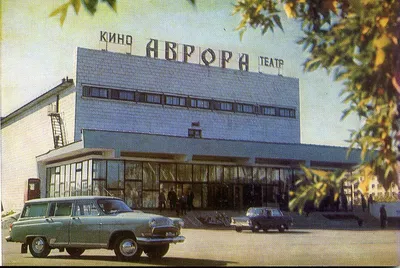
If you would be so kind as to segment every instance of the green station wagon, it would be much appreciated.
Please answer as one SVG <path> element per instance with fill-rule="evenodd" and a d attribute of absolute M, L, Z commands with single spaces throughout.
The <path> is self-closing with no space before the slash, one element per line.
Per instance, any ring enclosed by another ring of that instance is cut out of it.
<path fill-rule="evenodd" d="M 34 257 L 47 257 L 52 249 L 57 249 L 62 253 L 65 249 L 72 257 L 78 257 L 87 249 L 106 249 L 113 250 L 119 260 L 128 261 L 137 260 L 144 251 L 149 258 L 161 258 L 168 252 L 170 244 L 184 242 L 186 237 L 179 235 L 184 224 L 181 218 L 170 218 L 159 215 L 146 213 L 133 210 L 119 198 L 100 196 L 76 196 L 74 197 L 44 198 L 27 201 L 18 220 L 10 226 L 10 235 L 5 238 L 7 242 L 21 242 L 21 253 L 27 253 L 27 247 Z"/>

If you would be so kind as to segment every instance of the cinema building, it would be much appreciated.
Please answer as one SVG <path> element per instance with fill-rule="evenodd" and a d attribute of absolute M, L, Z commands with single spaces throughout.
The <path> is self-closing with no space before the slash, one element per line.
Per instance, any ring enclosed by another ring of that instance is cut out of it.
<path fill-rule="evenodd" d="M 2 140 L 2 202 L 5 210 L 20 209 L 25 199 L 35 196 L 48 197 L 82 195 L 111 195 L 123 198 L 128 204 L 137 208 L 157 208 L 159 191 L 173 189 L 180 195 L 190 188 L 195 193 L 194 207 L 204 209 L 237 209 L 280 202 L 288 203 L 288 191 L 294 187 L 294 183 L 302 174 L 300 165 L 326 170 L 337 168 L 349 169 L 360 162 L 358 151 L 346 158 L 347 148 L 304 144 L 300 142 L 300 123 L 299 79 L 246 71 L 98 50 L 77 48 L 75 72 L 71 78 L 64 78 L 60 84 L 3 118 L 1 122 Z"/>

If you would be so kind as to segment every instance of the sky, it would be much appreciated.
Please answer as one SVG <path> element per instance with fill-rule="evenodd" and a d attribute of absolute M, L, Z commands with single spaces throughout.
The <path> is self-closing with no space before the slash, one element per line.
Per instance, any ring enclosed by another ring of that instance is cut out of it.
<path fill-rule="evenodd" d="M 71 6 L 63 26 L 60 25 L 59 17 L 49 17 L 50 13 L 69 0 L 1 0 L 1 44 L 0 58 L 1 116 L 4 117 L 59 84 L 64 76 L 74 77 L 74 56 L 77 47 L 96 49 L 104 48 L 104 43 L 100 41 L 100 31 L 131 35 L 133 39 L 133 54 L 145 57 L 145 48 L 150 39 L 154 39 L 192 45 L 198 47 L 230 51 L 234 54 L 245 53 L 250 57 L 250 71 L 277 75 L 279 69 L 266 67 L 259 68 L 257 62 L 259 56 L 282 59 L 285 65 L 279 71 L 283 76 L 299 78 L 300 99 L 301 143 L 338 146 L 347 147 L 351 129 L 359 129 L 359 122 L 356 116 L 351 116 L 341 121 L 342 111 L 347 107 L 339 95 L 343 86 L 335 81 L 323 70 L 307 73 L 303 72 L 302 64 L 308 55 L 296 42 L 301 36 L 300 23 L 281 14 L 284 33 L 278 28 L 262 36 L 260 29 L 248 28 L 241 41 L 239 32 L 235 30 L 241 19 L 239 14 L 232 15 L 235 0 L 197 0 L 195 7 L 186 0 L 117 0 L 117 12 L 113 11 L 107 4 L 100 1 L 96 13 L 92 15 L 82 7 L 77 16 Z"/>

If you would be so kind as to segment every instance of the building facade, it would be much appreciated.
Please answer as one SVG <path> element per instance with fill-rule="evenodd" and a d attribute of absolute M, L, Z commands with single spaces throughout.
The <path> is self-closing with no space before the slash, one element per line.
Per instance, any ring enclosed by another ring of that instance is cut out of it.
<path fill-rule="evenodd" d="M 265 205 L 271 203 L 288 204 L 288 192 L 301 174 L 300 165 L 323 169 L 342 168 L 348 169 L 360 162 L 357 151 L 346 157 L 347 148 L 300 144 L 300 127 L 299 80 L 294 78 L 179 62 L 105 51 L 77 48 L 75 70 L 72 79 L 64 79 L 59 85 L 2 119 L 2 201 L 6 210 L 20 209 L 29 188 L 27 182 L 30 177 L 40 179 L 40 193 L 41 197 L 80 195 L 112 195 L 122 197 L 129 205 L 140 208 L 157 208 L 159 192 L 174 189 L 179 196 L 192 190 L 195 196 L 194 207 L 206 209 L 238 209 L 253 205 Z"/>

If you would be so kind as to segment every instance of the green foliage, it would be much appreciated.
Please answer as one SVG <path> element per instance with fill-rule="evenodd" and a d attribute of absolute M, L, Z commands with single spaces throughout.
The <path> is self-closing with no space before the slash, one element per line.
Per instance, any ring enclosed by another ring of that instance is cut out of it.
<path fill-rule="evenodd" d="M 335 194 L 334 198 L 335 200 L 338 198 L 342 185 L 345 180 L 348 180 L 346 171 L 342 170 L 338 170 L 334 172 L 322 172 L 317 170 L 313 170 L 306 167 L 302 166 L 305 176 L 300 179 L 296 182 L 296 190 L 289 193 L 291 197 L 289 204 L 289 208 L 292 210 L 298 209 L 299 213 L 301 214 L 307 201 L 313 201 L 315 206 L 318 207 L 320 203 L 331 190 Z"/>
<path fill-rule="evenodd" d="M 86 9 L 89 13 L 93 15 L 97 10 L 98 0 L 69 0 L 68 2 L 60 6 L 49 14 L 50 17 L 60 14 L 60 21 L 61 27 L 64 23 L 65 19 L 67 15 L 68 9 L 71 5 L 72 6 L 76 14 L 78 14 L 80 10 L 82 3 Z M 118 0 L 101 0 L 101 2 L 106 2 L 116 13 L 116 1 Z"/>
<path fill-rule="evenodd" d="M 283 32 L 283 27 L 280 20 L 279 11 L 277 8 L 277 4 L 275 1 L 253 0 L 244 0 L 242 1 L 238 1 L 234 9 L 233 14 L 239 13 L 243 10 L 247 11 L 242 13 L 242 21 L 235 30 L 239 30 L 241 39 L 248 25 L 255 29 L 256 28 L 260 27 L 263 35 L 269 30 L 273 31 L 276 24 Z"/>
<path fill-rule="evenodd" d="M 88 12 L 92 15 L 96 13 L 99 0 L 69 0 L 69 1 L 59 7 L 50 13 L 49 17 L 51 17 L 55 16 L 59 14 L 60 16 L 60 22 L 61 26 L 63 26 L 68 10 L 69 7 L 72 6 L 76 14 L 78 14 L 80 10 L 82 4 Z M 118 0 L 102 0 L 100 1 L 104 3 L 104 2 L 108 4 L 110 8 L 114 10 L 116 13 L 117 9 L 116 7 L 117 1 Z M 193 5 L 195 5 L 195 0 L 186 0 Z"/>
<path fill-rule="evenodd" d="M 333 73 L 336 81 L 343 81 L 344 87 L 341 93 L 348 107 L 343 113 L 342 119 L 351 114 L 358 115 L 362 123 L 360 129 L 352 131 L 350 137 L 349 153 L 354 148 L 360 148 L 362 162 L 352 174 L 359 174 L 370 168 L 377 177 L 379 182 L 387 190 L 392 183 L 398 183 L 396 169 L 396 155 L 398 142 L 395 137 L 399 127 L 396 123 L 397 110 L 396 106 L 397 94 L 394 81 L 395 76 L 399 71 L 395 61 L 399 53 L 397 23 L 399 1 L 393 0 L 377 1 L 373 0 L 239 0 L 233 11 L 242 15 L 242 20 L 237 28 L 242 36 L 248 26 L 261 28 L 262 33 L 277 26 L 281 28 L 281 24 L 274 23 L 270 18 L 278 13 L 277 7 L 281 4 L 287 16 L 300 21 L 304 35 L 298 42 L 309 55 L 308 59 L 304 62 L 304 71 L 312 71 L 322 68 Z M 340 172 L 328 178 L 321 178 L 307 172 L 308 180 L 300 180 L 298 190 L 292 194 L 293 198 L 291 204 L 292 208 L 304 205 L 306 200 L 321 200 L 317 193 L 326 195 L 328 188 L 332 186 L 332 181 L 340 182 L 343 178 Z"/>
<path fill-rule="evenodd" d="M 5 217 L 11 215 L 17 212 L 14 211 L 13 210 L 6 212 L 2 213 L 2 215 L 0 216 Z"/>
<path fill-rule="evenodd" d="M 375 197 L 374 201 L 377 202 L 383 202 L 387 203 L 394 202 L 398 202 L 400 201 L 398 195 L 394 193 L 392 194 L 388 192 L 387 192 L 383 195 L 379 195 Z"/>

